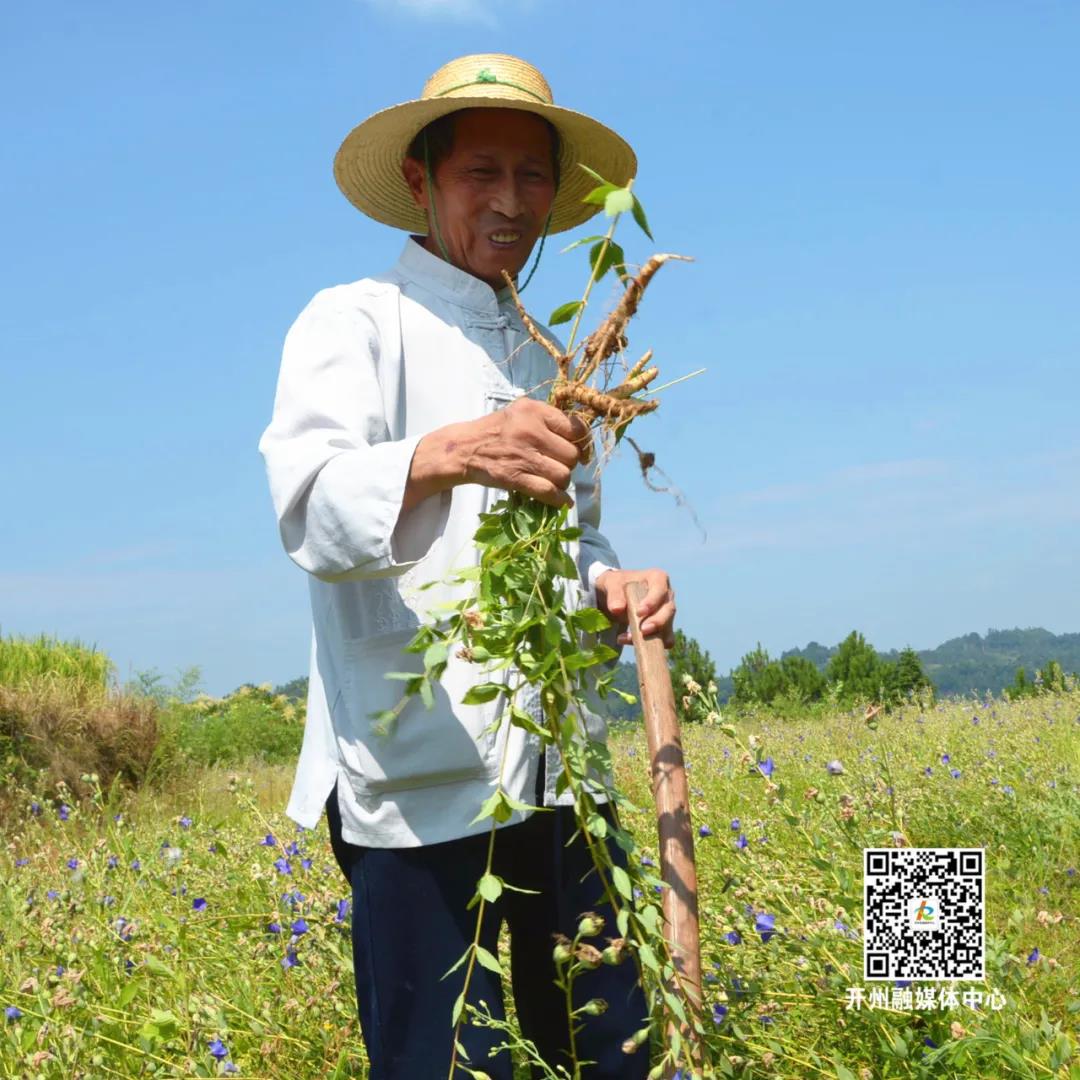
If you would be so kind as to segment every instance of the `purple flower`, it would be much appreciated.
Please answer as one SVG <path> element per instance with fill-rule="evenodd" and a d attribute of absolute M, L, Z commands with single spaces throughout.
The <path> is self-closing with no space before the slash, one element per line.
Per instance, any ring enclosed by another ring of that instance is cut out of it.
<path fill-rule="evenodd" d="M 270 922 L 267 927 L 267 932 L 272 933 L 280 933 L 282 928 L 278 922 Z"/>
<path fill-rule="evenodd" d="M 30 862 L 28 857 L 23 857 L 16 860 L 15 865 L 17 867 L 21 867 L 26 865 Z"/>
<path fill-rule="evenodd" d="M 192 819 L 186 815 L 180 817 L 179 822 L 180 826 L 185 829 L 190 828 L 193 823 Z"/>
<path fill-rule="evenodd" d="M 945 753 L 941 755 L 941 764 L 949 764 L 951 759 L 949 753 Z"/>
<path fill-rule="evenodd" d="M 10 1023 L 18 1020 L 22 1017 L 23 1013 L 17 1006 L 10 1005 L 5 1008 L 5 1014 L 6 1018 Z"/>
<path fill-rule="evenodd" d="M 58 810 L 58 815 L 61 821 L 65 821 L 69 819 L 70 808 L 65 804 L 61 804 Z"/>
<path fill-rule="evenodd" d="M 284 969 L 288 969 L 300 964 L 295 948 L 287 947 L 286 956 L 280 962 Z"/>
<path fill-rule="evenodd" d="M 261 846 L 276 846 L 276 840 L 272 834 L 267 834 L 264 838 L 260 843 Z"/>
<path fill-rule="evenodd" d="M 930 1037 L 924 1037 L 923 1042 L 924 1045 L 932 1049 L 938 1048 L 938 1044 Z"/>
<path fill-rule="evenodd" d="M 771 757 L 767 757 L 764 761 L 758 763 L 758 768 L 765 777 L 771 777 L 775 768 L 773 759 Z"/>
<path fill-rule="evenodd" d="M 207 902 L 205 898 L 200 897 L 193 900 L 192 906 L 195 911 L 201 911 L 205 910 L 207 906 Z"/>
<path fill-rule="evenodd" d="M 699 828 L 698 832 L 700 837 L 704 838 L 712 835 L 712 831 L 707 824 L 702 824 Z"/>
<path fill-rule="evenodd" d="M 273 864 L 278 871 L 284 875 L 288 875 L 292 872 L 290 864 L 287 859 L 283 857 L 279 857 Z"/>
<path fill-rule="evenodd" d="M 30 805 L 30 810 L 33 815 L 37 816 L 41 814 L 42 810 L 41 804 L 36 801 L 32 801 Z"/>
<path fill-rule="evenodd" d="M 656 866 L 654 862 L 650 857 L 646 856 L 642 856 L 640 861 L 642 866 L 647 866 L 651 867 Z"/>
<path fill-rule="evenodd" d="M 130 866 L 131 869 L 137 871 L 141 868 L 140 860 L 136 858 L 131 861 Z"/>
<path fill-rule="evenodd" d="M 1037 963 L 1041 956 L 1040 949 L 1036 946 L 1027 958 L 1027 963 L 1029 966 Z"/>
<path fill-rule="evenodd" d="M 1007 784 L 1002 786 L 1002 790 L 1006 795 L 1010 795 L 1014 794 L 1014 790 L 1012 786 Z"/>
<path fill-rule="evenodd" d="M 335 917 L 335 921 L 340 923 L 344 922 L 349 910 L 350 902 L 348 899 L 342 899 L 338 901 L 337 909 L 337 913 Z"/>
<path fill-rule="evenodd" d="M 735 846 L 740 849 L 744 849 L 749 845 L 745 834 L 740 833 L 735 842 Z"/>
<path fill-rule="evenodd" d="M 840 775 L 844 773 L 844 768 L 841 762 L 837 759 L 832 759 L 826 765 L 826 770 L 831 775 Z"/>
<path fill-rule="evenodd" d="M 906 988 L 912 986 L 912 980 L 902 979 L 894 980 L 894 985 L 898 988 Z"/>
<path fill-rule="evenodd" d="M 217 845 L 215 842 L 211 842 L 208 846 L 208 853 L 217 853 Z"/>
<path fill-rule="evenodd" d="M 730 826 L 731 830 L 736 832 L 740 831 L 741 827 L 741 822 L 739 818 L 735 818 L 731 820 Z"/>
<path fill-rule="evenodd" d="M 54 889 L 49 889 L 46 894 L 48 899 L 53 900 L 57 899 L 59 896 L 59 892 Z"/>
<path fill-rule="evenodd" d="M 294 839 L 285 849 L 285 854 L 294 856 L 300 854 L 300 850 L 297 842 Z"/>
<path fill-rule="evenodd" d="M 735 945 L 741 944 L 742 940 L 740 933 L 736 930 L 733 930 L 726 933 L 724 936 L 728 943 Z"/>
<path fill-rule="evenodd" d="M 301 866 L 306 870 L 310 870 L 312 866 L 312 859 L 308 858 L 303 858 L 301 861 Z"/>
<path fill-rule="evenodd" d="M 775 932 L 775 916 L 763 913 L 759 913 L 756 917 L 755 922 L 755 928 L 761 936 L 763 942 L 768 942 Z"/>
<path fill-rule="evenodd" d="M 716 1003 L 713 1007 L 713 1019 L 716 1024 L 722 1024 L 728 1013 L 728 1007 L 722 1004 Z"/>
<path fill-rule="evenodd" d="M 924 768 L 924 773 L 927 777 L 932 775 L 932 767 L 928 766 Z"/>
<path fill-rule="evenodd" d="M 209 1052 L 213 1057 L 219 1061 L 228 1056 L 229 1052 L 220 1039 L 213 1039 L 209 1045 Z"/>
<path fill-rule="evenodd" d="M 955 779 L 961 777 L 961 771 L 955 768 L 950 769 L 950 775 Z"/>
<path fill-rule="evenodd" d="M 291 924 L 291 929 L 292 933 L 298 936 L 308 932 L 309 927 L 303 917 L 300 917 Z"/>
<path fill-rule="evenodd" d="M 67 861 L 66 865 L 68 869 L 75 870 L 79 867 L 79 860 L 74 857 L 70 857 Z"/>
<path fill-rule="evenodd" d="M 106 895 L 101 898 L 101 902 L 103 906 L 113 906 L 116 902 L 115 897 L 110 895 Z"/>
<path fill-rule="evenodd" d="M 118 857 L 115 855 L 110 855 L 107 860 L 107 865 L 106 863 L 108 869 L 114 869 L 118 864 Z"/>

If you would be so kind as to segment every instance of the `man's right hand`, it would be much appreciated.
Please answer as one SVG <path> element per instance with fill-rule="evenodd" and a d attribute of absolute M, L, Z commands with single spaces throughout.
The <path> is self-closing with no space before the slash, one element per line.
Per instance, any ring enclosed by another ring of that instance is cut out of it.
<path fill-rule="evenodd" d="M 510 491 L 519 491 L 553 507 L 573 504 L 567 492 L 573 468 L 579 463 L 582 445 L 587 445 L 589 430 L 582 420 L 570 417 L 552 405 L 524 396 L 495 412 L 473 420 L 445 426 L 420 439 L 413 458 L 403 508 L 407 510 L 429 495 L 463 483 L 477 483 Z"/>
<path fill-rule="evenodd" d="M 525 494 L 551 506 L 573 505 L 568 492 L 572 470 L 580 461 L 582 441 L 588 437 L 588 428 L 580 419 L 571 417 L 555 407 L 528 397 L 521 397 L 502 409 L 466 424 L 472 431 L 473 443 L 465 457 L 465 483 L 476 483 Z"/>

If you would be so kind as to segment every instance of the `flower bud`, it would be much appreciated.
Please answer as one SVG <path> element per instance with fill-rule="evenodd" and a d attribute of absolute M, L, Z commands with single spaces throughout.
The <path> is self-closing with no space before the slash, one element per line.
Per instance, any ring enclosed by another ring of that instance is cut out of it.
<path fill-rule="evenodd" d="M 572 944 L 568 938 L 561 934 L 556 934 L 556 944 L 553 951 L 553 959 L 557 964 L 566 962 L 572 957 Z"/>
<path fill-rule="evenodd" d="M 585 1014 L 595 1016 L 602 1015 L 608 1008 L 608 1004 L 604 999 L 598 998 L 594 998 L 581 1007 L 579 1011 Z"/>
<path fill-rule="evenodd" d="M 618 938 L 614 939 L 608 939 L 609 945 L 602 952 L 602 959 L 604 963 L 614 966 L 622 962 L 626 957 L 628 953 L 627 944 L 625 938 Z"/>
<path fill-rule="evenodd" d="M 586 912 L 581 915 L 578 927 L 578 936 L 590 937 L 599 934 L 603 929 L 605 924 L 603 918 L 594 912 Z"/>
<path fill-rule="evenodd" d="M 651 1028 L 647 1026 L 640 1029 L 622 1043 L 621 1049 L 624 1054 L 632 1054 L 647 1040 Z"/>

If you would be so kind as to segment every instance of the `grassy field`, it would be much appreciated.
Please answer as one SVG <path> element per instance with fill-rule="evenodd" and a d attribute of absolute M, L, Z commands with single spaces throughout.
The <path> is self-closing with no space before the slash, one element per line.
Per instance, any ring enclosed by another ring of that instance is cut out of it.
<path fill-rule="evenodd" d="M 686 730 L 702 904 L 703 959 L 715 1043 L 727 1053 L 726 1075 L 765 1077 L 1080 1077 L 1080 694 L 1064 694 L 1015 703 L 973 702 L 893 713 L 871 731 L 857 714 L 803 722 L 757 718 L 737 725 L 775 764 L 769 783 L 746 763 L 735 743 L 714 726 Z M 283 816 L 292 768 L 260 765 L 247 770 L 214 768 L 110 802 L 102 795 L 79 806 L 63 791 L 11 791 L 0 861 L 0 1075 L 26 1077 L 237 1075 L 282 1078 L 366 1075 L 354 1004 L 346 888 L 329 848 L 325 824 L 304 832 Z M 983 847 L 987 862 L 987 979 L 954 987 L 1001 991 L 1002 1007 L 922 1008 L 901 993 L 944 983 L 900 987 L 862 981 L 862 847 Z M 624 816 L 647 857 L 657 858 L 643 733 L 637 728 L 611 736 L 619 784 L 640 809 Z M 901 991 L 880 1008 L 845 1009 L 851 986 Z"/>

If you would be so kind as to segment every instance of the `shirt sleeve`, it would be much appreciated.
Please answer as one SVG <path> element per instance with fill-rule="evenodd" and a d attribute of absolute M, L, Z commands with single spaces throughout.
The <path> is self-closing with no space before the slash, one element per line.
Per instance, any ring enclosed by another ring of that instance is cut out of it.
<path fill-rule="evenodd" d="M 410 466 L 420 435 L 390 441 L 377 372 L 380 338 L 375 320 L 339 287 L 319 291 L 291 326 L 285 338 L 272 418 L 259 441 L 283 545 L 290 558 L 305 571 L 326 582 L 340 582 L 401 575 L 426 555 L 445 524 L 451 492 L 429 497 L 403 514 L 402 507 Z"/>

